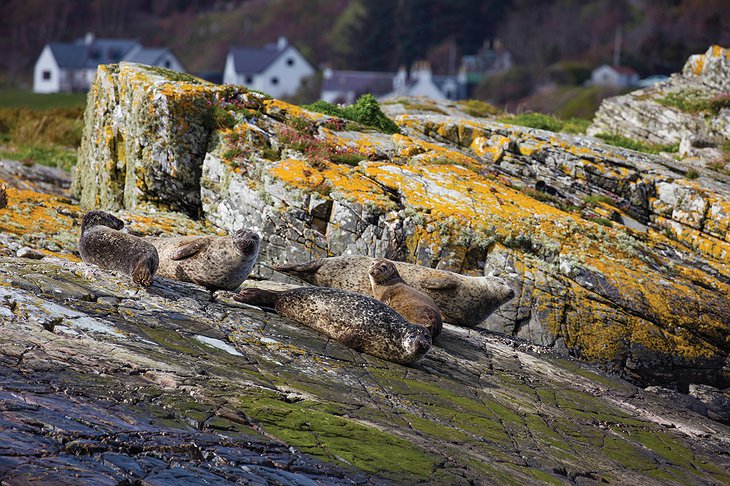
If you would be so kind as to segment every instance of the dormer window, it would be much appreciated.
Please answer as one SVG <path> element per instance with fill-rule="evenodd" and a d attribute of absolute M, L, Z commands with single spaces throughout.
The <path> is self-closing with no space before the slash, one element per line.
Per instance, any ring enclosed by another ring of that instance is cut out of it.
<path fill-rule="evenodd" d="M 286 61 L 287 66 L 293 66 L 295 62 L 293 58 L 288 58 Z"/>

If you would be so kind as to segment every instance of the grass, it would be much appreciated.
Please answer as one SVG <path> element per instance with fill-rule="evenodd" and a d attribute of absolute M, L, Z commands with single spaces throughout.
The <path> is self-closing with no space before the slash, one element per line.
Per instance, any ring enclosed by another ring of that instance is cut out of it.
<path fill-rule="evenodd" d="M 618 134 L 611 134 L 602 133 L 595 136 L 608 144 L 633 150 L 651 154 L 657 154 L 661 152 L 678 152 L 679 144 L 661 145 L 648 144 L 628 138 Z"/>
<path fill-rule="evenodd" d="M 75 165 L 83 127 L 83 110 L 81 106 L 60 108 L 56 107 L 47 109 L 20 107 L 8 107 L 0 108 L 0 156 L 5 158 L 24 161 L 28 161 L 69 170 Z"/>
<path fill-rule="evenodd" d="M 28 90 L 12 89 L 0 89 L 0 108 L 19 108 L 23 107 L 38 110 L 45 110 L 53 108 L 73 108 L 84 107 L 86 102 L 86 93 L 58 93 L 44 94 L 34 93 Z"/>
<path fill-rule="evenodd" d="M 577 118 L 563 119 L 550 115 L 538 113 L 525 113 L 523 114 L 505 116 L 498 119 L 499 122 L 528 127 L 546 130 L 554 132 L 560 132 L 572 134 L 579 134 L 584 133 L 586 129 L 590 124 L 590 120 L 579 119 Z"/>

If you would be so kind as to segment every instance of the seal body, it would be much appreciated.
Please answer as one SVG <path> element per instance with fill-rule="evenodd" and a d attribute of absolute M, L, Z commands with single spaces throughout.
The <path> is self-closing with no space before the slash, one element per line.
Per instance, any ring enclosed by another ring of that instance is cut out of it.
<path fill-rule="evenodd" d="M 212 290 L 235 290 L 249 276 L 258 255 L 260 238 L 256 233 L 245 230 L 239 230 L 235 234 L 223 237 L 215 236 L 198 236 L 165 238 L 159 237 L 148 237 L 144 239 L 155 246 L 159 255 L 160 263 L 158 271 L 159 276 L 198 284 Z"/>
<path fill-rule="evenodd" d="M 79 252 L 84 262 L 91 263 L 105 269 L 119 271 L 131 276 L 133 281 L 139 285 L 148 286 L 152 285 L 154 275 L 157 270 L 159 262 L 157 251 L 153 245 L 147 242 L 142 238 L 119 231 L 124 227 L 124 222 L 110 214 L 103 211 L 91 211 L 85 215 L 82 222 L 81 235 L 79 241 Z"/>
<path fill-rule="evenodd" d="M 391 308 L 379 301 L 365 295 L 337 289 L 317 287 L 304 287 L 280 292 L 253 288 L 246 288 L 235 296 L 236 300 L 245 303 L 273 307 L 279 314 L 322 333 L 353 349 L 401 364 L 409 364 L 419 360 L 431 347 L 431 337 L 429 331 L 423 326 L 410 323 Z"/>
<path fill-rule="evenodd" d="M 444 321 L 458 326 L 475 327 L 502 305 L 514 297 L 514 291 L 500 279 L 496 278 L 466 276 L 455 273 L 402 262 L 393 262 L 404 282 L 432 298 L 440 310 Z M 372 295 L 372 290 L 368 270 L 374 258 L 363 256 L 341 256 L 320 259 L 301 264 L 290 264 L 271 267 L 275 270 L 298 278 L 314 285 L 337 288 Z"/>
<path fill-rule="evenodd" d="M 434 300 L 424 293 L 406 284 L 401 277 L 393 262 L 385 259 L 375 259 L 371 264 L 368 270 L 373 296 L 378 300 L 393 308 L 411 323 L 424 325 L 435 339 L 442 331 L 442 320 L 440 311 Z"/>

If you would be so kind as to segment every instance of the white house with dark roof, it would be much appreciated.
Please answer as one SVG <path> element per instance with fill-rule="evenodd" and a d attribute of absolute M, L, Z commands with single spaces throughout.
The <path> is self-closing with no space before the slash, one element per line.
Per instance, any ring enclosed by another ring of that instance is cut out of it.
<path fill-rule="evenodd" d="M 639 76 L 637 72 L 631 68 L 623 66 L 613 66 L 605 64 L 591 71 L 591 84 L 597 86 L 603 86 L 625 88 L 636 86 L 639 81 Z"/>
<path fill-rule="evenodd" d="M 54 42 L 46 44 L 35 65 L 33 91 L 37 93 L 47 93 L 81 91 L 86 91 L 94 80 L 97 68 L 101 64 L 117 63 L 124 61 L 168 68 L 185 73 L 184 67 L 168 48 L 145 48 L 138 41 L 130 39 L 96 39 L 90 32 L 83 38 L 71 43 Z"/>
<path fill-rule="evenodd" d="M 234 47 L 229 49 L 226 59 L 223 77 L 223 83 L 243 85 L 249 88 L 264 92 L 275 98 L 292 95 L 298 91 L 304 79 L 315 74 L 315 69 L 293 45 L 289 44 L 285 37 L 280 37 L 276 43 L 269 44 L 261 48 L 241 47 Z"/>

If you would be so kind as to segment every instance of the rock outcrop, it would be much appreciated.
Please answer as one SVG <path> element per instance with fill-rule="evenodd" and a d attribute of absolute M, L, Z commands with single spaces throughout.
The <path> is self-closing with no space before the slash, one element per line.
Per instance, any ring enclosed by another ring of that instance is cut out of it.
<path fill-rule="evenodd" d="M 730 429 L 684 407 L 670 395 L 646 391 L 545 348 L 479 331 L 446 325 L 434 348 L 414 367 L 405 367 L 355 352 L 276 315 L 234 302 L 226 292 L 211 293 L 196 285 L 160 279 L 149 289 L 136 288 L 127 277 L 51 255 L 39 260 L 0 256 L 0 479 L 5 485 L 31 482 L 79 484 L 383 484 L 401 483 L 460 484 L 516 482 L 534 484 L 602 482 L 684 484 L 728 484 Z M 55 232 L 73 232 L 78 208 L 66 206 L 58 197 L 37 195 L 45 212 L 59 211 Z M 163 232 L 167 223 L 161 218 L 135 224 L 146 232 Z M 22 211 L 17 190 L 9 189 L 11 206 L 1 212 Z M 3 247 L 22 243 L 20 234 L 6 233 Z"/>
<path fill-rule="evenodd" d="M 624 95 L 607 99 L 603 101 L 588 131 L 590 135 L 605 134 L 617 134 L 630 139 L 661 146 L 673 145 L 678 148 L 680 157 L 701 159 L 694 164 L 702 167 L 708 165 L 712 168 L 721 170 L 727 175 L 730 170 L 730 156 L 727 152 L 727 146 L 730 141 L 730 50 L 717 46 L 711 46 L 706 53 L 691 56 L 680 73 L 675 74 L 665 81 Z"/>
<path fill-rule="evenodd" d="M 723 388 L 730 385 L 730 235 L 730 194 L 719 173 L 702 172 L 698 179 L 685 179 L 686 167 L 666 159 L 604 145 L 589 139 L 505 125 L 483 118 L 435 114 L 403 114 L 396 117 L 403 134 L 387 135 L 334 117 L 318 114 L 236 87 L 177 80 L 163 72 L 125 63 L 101 69 L 89 98 L 86 129 L 74 186 L 83 207 L 163 212 L 173 208 L 202 218 L 228 233 L 244 227 L 256 230 L 263 237 L 257 278 L 282 279 L 268 268 L 269 264 L 300 262 L 325 256 L 355 254 L 386 257 L 469 274 L 499 276 L 510 281 L 518 296 L 484 322 L 483 327 L 557 348 L 644 384 L 674 384 L 686 392 L 693 382 Z M 179 159 L 174 140 L 185 140 L 185 156 Z M 168 176 L 181 179 L 160 192 Z M 396 104 L 385 109 L 406 111 Z"/>

